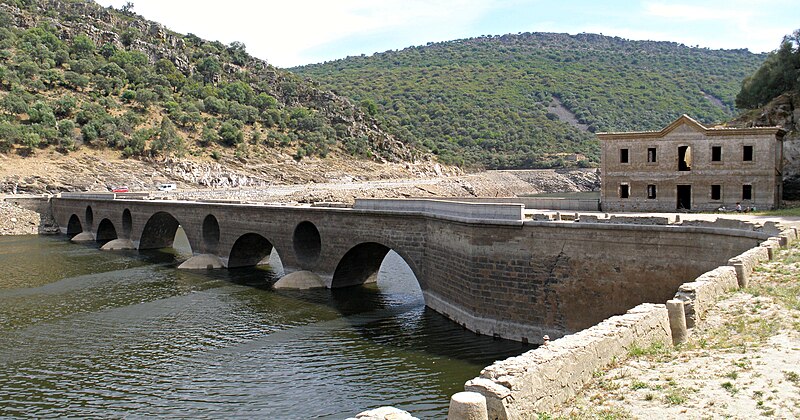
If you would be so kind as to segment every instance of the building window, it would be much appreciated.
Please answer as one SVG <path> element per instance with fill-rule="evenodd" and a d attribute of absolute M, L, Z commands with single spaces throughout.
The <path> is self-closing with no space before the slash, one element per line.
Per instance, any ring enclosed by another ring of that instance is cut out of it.
<path fill-rule="evenodd" d="M 714 200 L 720 200 L 721 198 L 721 185 L 712 185 L 711 188 L 711 199 Z"/>
<path fill-rule="evenodd" d="M 714 162 L 721 162 L 722 160 L 722 146 L 712 146 L 711 155 L 711 161 Z"/>
<path fill-rule="evenodd" d="M 629 149 L 625 148 L 621 148 L 623 149 L 620 149 L 620 163 L 628 163 L 629 161 Z"/>
<path fill-rule="evenodd" d="M 619 194 L 620 198 L 629 198 L 629 185 L 625 184 L 621 184 L 619 190 Z"/>
<path fill-rule="evenodd" d="M 752 185 L 743 185 L 742 190 L 742 200 L 752 200 Z"/>
<path fill-rule="evenodd" d="M 691 147 L 689 146 L 680 146 L 678 149 L 678 161 L 679 165 L 678 170 L 681 171 L 691 171 L 692 160 Z"/>
<path fill-rule="evenodd" d="M 652 148 L 648 148 L 647 153 L 647 162 L 650 163 L 654 163 L 657 161 L 656 148 L 654 147 Z"/>
<path fill-rule="evenodd" d="M 743 161 L 753 161 L 753 146 L 743 146 Z"/>
<path fill-rule="evenodd" d="M 656 197 L 656 186 L 654 185 L 648 185 L 647 188 L 647 198 L 650 199 L 655 199 Z"/>

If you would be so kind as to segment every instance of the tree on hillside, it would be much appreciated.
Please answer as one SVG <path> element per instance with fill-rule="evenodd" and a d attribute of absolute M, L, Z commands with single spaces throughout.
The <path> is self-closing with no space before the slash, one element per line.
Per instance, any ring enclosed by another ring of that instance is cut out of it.
<path fill-rule="evenodd" d="M 779 49 L 769 54 L 763 65 L 757 70 L 755 74 L 745 79 L 742 84 L 742 88 L 736 98 L 736 107 L 751 109 L 760 107 L 776 97 L 787 92 L 800 90 L 800 28 L 791 35 L 785 36 Z"/>

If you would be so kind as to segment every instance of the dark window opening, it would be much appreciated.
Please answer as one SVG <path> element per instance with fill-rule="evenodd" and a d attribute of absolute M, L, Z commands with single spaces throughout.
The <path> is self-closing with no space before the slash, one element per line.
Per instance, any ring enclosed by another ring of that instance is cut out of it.
<path fill-rule="evenodd" d="M 650 199 L 655 199 L 656 197 L 656 186 L 654 185 L 648 185 L 647 188 L 647 198 Z"/>
<path fill-rule="evenodd" d="M 648 148 L 647 157 L 647 162 L 650 163 L 655 163 L 657 158 L 656 152 L 656 148 Z"/>
<path fill-rule="evenodd" d="M 626 185 L 622 184 L 621 186 L 620 184 L 620 188 L 619 192 L 620 198 L 629 198 L 629 185 Z"/>
<path fill-rule="evenodd" d="M 752 198 L 752 185 L 743 185 L 742 190 L 742 200 L 751 200 Z"/>
<path fill-rule="evenodd" d="M 620 149 L 620 163 L 627 163 L 629 162 L 628 149 L 626 148 L 622 149 Z"/>
<path fill-rule="evenodd" d="M 712 185 L 711 188 L 711 199 L 714 200 L 720 200 L 721 198 L 721 186 L 719 185 Z"/>
<path fill-rule="evenodd" d="M 677 204 L 676 208 L 679 210 L 691 210 L 691 185 L 677 185 Z"/>
<path fill-rule="evenodd" d="M 753 146 L 743 146 L 743 161 L 752 161 L 753 159 Z"/>
<path fill-rule="evenodd" d="M 716 162 L 721 162 L 722 160 L 721 156 L 722 154 L 722 147 L 720 146 L 712 146 L 712 152 L 711 161 Z"/>
<path fill-rule="evenodd" d="M 690 171 L 692 162 L 691 151 L 691 147 L 687 146 L 680 146 L 678 149 L 678 161 L 679 165 L 678 170 L 681 171 Z"/>

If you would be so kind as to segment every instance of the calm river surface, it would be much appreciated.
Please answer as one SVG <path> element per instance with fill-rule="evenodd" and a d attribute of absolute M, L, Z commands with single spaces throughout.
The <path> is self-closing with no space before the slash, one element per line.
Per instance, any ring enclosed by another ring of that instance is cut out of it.
<path fill-rule="evenodd" d="M 0 237 L 0 417 L 121 417 L 262 418 L 266 419 L 345 418 L 367 409 L 389 404 L 408 411 L 420 418 L 445 418 L 450 395 L 463 389 L 463 384 L 491 362 L 529 350 L 518 343 L 492 340 L 466 331 L 425 307 L 417 282 L 401 258 L 391 252 L 382 265 L 378 285 L 331 291 L 275 291 L 268 287 L 274 276 L 266 269 L 187 271 L 174 268 L 187 256 L 171 249 L 160 252 L 103 252 L 95 245 L 71 244 L 66 237 Z"/>

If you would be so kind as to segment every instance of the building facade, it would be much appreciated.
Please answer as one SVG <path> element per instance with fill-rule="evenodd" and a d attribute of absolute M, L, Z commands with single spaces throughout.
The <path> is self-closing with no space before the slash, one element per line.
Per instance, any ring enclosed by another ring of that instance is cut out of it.
<path fill-rule="evenodd" d="M 782 192 L 783 138 L 785 131 L 777 127 L 731 128 L 708 128 L 688 116 L 684 115 L 660 131 L 612 133 L 597 133 L 601 143 L 601 167 L 602 173 L 601 206 L 604 211 L 712 211 L 720 208 L 735 209 L 738 202 L 744 208 L 770 209 L 780 205 Z"/>

